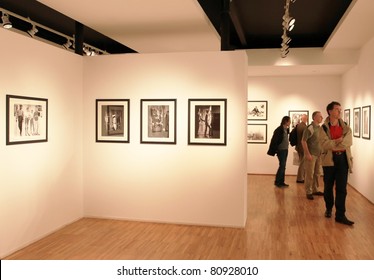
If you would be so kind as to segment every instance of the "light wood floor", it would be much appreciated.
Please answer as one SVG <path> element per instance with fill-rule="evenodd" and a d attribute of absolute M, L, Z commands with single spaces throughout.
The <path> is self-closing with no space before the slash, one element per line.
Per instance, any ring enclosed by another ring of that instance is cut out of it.
<path fill-rule="evenodd" d="M 259 259 L 263 260 L 294 259 L 348 259 L 353 260 L 374 259 L 374 205 L 352 188 L 348 188 L 347 207 L 347 216 L 356 222 L 352 227 L 336 223 L 333 218 L 329 219 L 325 218 L 323 197 L 317 197 L 312 201 L 306 199 L 303 185 L 295 183 L 295 176 L 286 176 L 290 187 L 286 189 L 275 188 L 273 184 L 274 176 L 248 175 L 248 217 L 246 227 L 242 229 L 148 223 L 97 219 L 84 218 L 48 236 L 9 256 L 5 259 L 107 259 L 111 260 L 128 259 L 192 259 Z"/>

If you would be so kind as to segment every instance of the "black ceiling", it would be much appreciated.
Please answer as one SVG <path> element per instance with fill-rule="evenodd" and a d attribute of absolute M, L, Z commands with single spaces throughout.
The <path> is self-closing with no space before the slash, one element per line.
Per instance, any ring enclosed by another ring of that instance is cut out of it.
<path fill-rule="evenodd" d="M 286 0 L 232 0 L 230 4 L 230 24 L 229 41 L 232 49 L 247 49 L 280 48 L 281 42 L 281 36 L 283 32 L 282 25 L 282 20 L 285 10 L 284 8 Z M 319 47 L 323 47 L 329 37 L 353 0 L 298 0 L 290 4 L 289 13 L 296 19 L 295 28 L 288 34 L 292 39 L 290 46 L 294 48 Z M 216 29 L 221 35 L 221 21 L 222 17 L 221 12 L 224 8 L 224 3 L 230 0 L 197 0 L 200 4 Z"/>
<path fill-rule="evenodd" d="M 197 0 L 218 32 L 229 47 L 225 49 L 247 49 L 280 48 L 282 30 L 282 17 L 284 13 L 285 0 Z M 290 4 L 290 13 L 296 20 L 295 28 L 288 35 L 292 38 L 290 48 L 323 47 L 341 18 L 353 0 L 297 0 Z M 30 18 L 36 22 L 71 37 L 75 34 L 76 21 L 34 0 L 0 0 L 0 7 L 26 18 Z M 131 53 L 136 51 L 88 27 L 84 26 L 84 42 L 105 51 L 112 53 Z M 39 28 L 38 36 L 62 45 L 67 39 Z M 19 30 L 26 31 L 32 26 L 28 23 L 11 17 L 12 24 Z M 228 6 L 228 13 L 223 13 Z"/>

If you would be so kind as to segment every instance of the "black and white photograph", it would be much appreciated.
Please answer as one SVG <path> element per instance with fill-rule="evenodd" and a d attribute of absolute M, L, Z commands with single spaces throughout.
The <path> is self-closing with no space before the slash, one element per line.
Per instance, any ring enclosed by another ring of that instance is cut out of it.
<path fill-rule="evenodd" d="M 365 106 L 363 107 L 362 108 L 362 138 L 365 139 L 370 139 L 371 127 L 371 106 Z"/>
<path fill-rule="evenodd" d="M 258 144 L 266 144 L 267 142 L 267 124 L 248 124 L 247 129 L 247 143 Z"/>
<path fill-rule="evenodd" d="M 268 101 L 248 101 L 247 106 L 247 119 L 250 120 L 267 120 L 268 114 Z"/>
<path fill-rule="evenodd" d="M 301 121 L 301 116 L 305 114 L 306 116 L 307 114 L 307 126 L 309 123 L 309 111 L 307 110 L 290 110 L 289 112 L 289 116 L 291 120 L 290 131 Z"/>
<path fill-rule="evenodd" d="M 129 143 L 129 111 L 130 101 L 127 99 L 96 99 L 96 142 L 108 142 Z"/>
<path fill-rule="evenodd" d="M 361 123 L 360 125 L 361 117 L 361 108 L 359 107 L 353 109 L 353 136 L 356 137 L 360 137 L 360 129 Z"/>
<path fill-rule="evenodd" d="M 11 95 L 6 95 L 6 145 L 34 143 L 39 142 L 48 142 L 48 99 L 42 98 Z"/>
<path fill-rule="evenodd" d="M 166 144 L 176 144 L 176 99 L 141 99 L 141 143 Z"/>
<path fill-rule="evenodd" d="M 226 107 L 227 99 L 189 99 L 188 108 L 188 144 L 193 145 L 226 145 Z"/>
<path fill-rule="evenodd" d="M 345 109 L 344 112 L 343 119 L 345 123 L 349 126 L 350 126 L 350 109 Z"/>

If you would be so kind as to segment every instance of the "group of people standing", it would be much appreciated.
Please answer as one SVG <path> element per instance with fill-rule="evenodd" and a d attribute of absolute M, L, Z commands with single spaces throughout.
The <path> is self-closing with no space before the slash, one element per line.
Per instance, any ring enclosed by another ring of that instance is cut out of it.
<path fill-rule="evenodd" d="M 306 192 L 306 199 L 313 200 L 315 196 L 323 196 L 326 208 L 325 213 L 325 218 L 331 218 L 332 214 L 332 210 L 335 204 L 335 221 L 347 225 L 351 225 L 355 224 L 345 216 L 346 209 L 345 204 L 347 193 L 348 172 L 352 172 L 352 157 L 350 148 L 352 144 L 352 132 L 350 127 L 342 120 L 341 115 L 342 110 L 339 102 L 333 101 L 327 105 L 326 110 L 328 115 L 322 125 L 323 118 L 322 113 L 318 111 L 313 112 L 311 124 L 307 125 L 308 120 L 306 115 L 301 115 L 300 122 L 297 126 L 297 142 L 296 149 L 299 156 L 299 165 L 296 182 L 304 184 Z M 277 155 L 279 166 L 275 178 L 275 186 L 281 188 L 290 186 L 285 183 L 285 172 L 289 145 L 289 141 L 288 137 L 291 120 L 289 116 L 284 116 L 279 127 L 277 127 L 274 131 L 267 154 L 273 156 Z M 321 175 L 321 169 L 323 169 L 324 192 L 319 191 L 319 178 Z M 334 184 L 335 186 L 335 196 L 334 193 Z"/>
<path fill-rule="evenodd" d="M 21 105 L 15 105 L 18 107 L 16 111 L 16 120 L 18 127 L 19 132 L 19 136 L 26 136 L 39 135 L 39 123 L 40 113 L 37 107 L 35 106 L 30 105 L 26 105 L 26 109 L 24 110 L 24 106 L 20 104 Z"/>

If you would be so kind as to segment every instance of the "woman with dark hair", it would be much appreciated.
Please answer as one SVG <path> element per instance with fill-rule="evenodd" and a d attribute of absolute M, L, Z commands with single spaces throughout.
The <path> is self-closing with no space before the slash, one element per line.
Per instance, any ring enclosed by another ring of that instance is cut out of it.
<path fill-rule="evenodd" d="M 288 137 L 291 120 L 289 116 L 284 116 L 279 127 L 274 130 L 273 134 L 267 154 L 273 156 L 277 155 L 279 162 L 279 166 L 275 178 L 274 184 L 278 187 L 288 187 L 289 185 L 285 183 L 285 172 L 288 153 L 289 141 Z"/>

